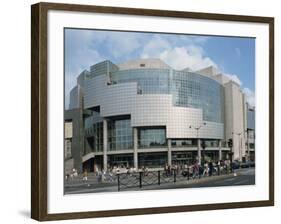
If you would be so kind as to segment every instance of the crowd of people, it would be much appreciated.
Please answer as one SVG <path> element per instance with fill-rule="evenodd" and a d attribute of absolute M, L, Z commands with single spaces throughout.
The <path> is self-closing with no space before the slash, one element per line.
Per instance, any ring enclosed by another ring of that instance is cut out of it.
<path fill-rule="evenodd" d="M 231 172 L 231 164 L 230 160 L 222 160 L 216 161 L 208 160 L 210 161 L 206 161 L 201 164 L 197 161 L 191 164 L 174 164 L 171 166 L 167 164 L 166 163 L 164 169 L 164 173 L 167 177 L 168 176 L 175 174 L 177 175 L 182 174 L 183 176 L 187 176 L 194 178 L 200 177 L 213 176 L 214 174 L 223 173 L 227 173 Z"/>
<path fill-rule="evenodd" d="M 172 165 L 165 164 L 164 169 L 163 175 L 167 177 L 177 174 L 176 175 L 188 176 L 194 179 L 197 178 L 209 176 L 213 176 L 215 174 L 223 173 L 227 173 L 231 172 L 231 164 L 230 160 L 223 160 L 215 161 L 209 160 L 201 164 L 197 161 L 191 164 L 179 164 L 175 163 Z M 106 170 L 102 169 L 98 169 L 100 168 L 95 165 L 93 174 L 98 182 L 114 182 L 115 180 L 116 174 L 123 174 L 125 173 L 131 175 L 138 172 L 142 172 L 146 176 L 149 172 L 148 167 L 144 166 L 138 169 L 131 167 L 127 167 L 123 165 L 117 165 L 110 167 Z M 76 177 L 78 177 L 78 173 L 76 169 L 72 169 L 72 171 L 66 175 L 66 180 L 72 180 Z M 88 173 L 86 168 L 82 174 L 82 181 L 87 182 L 88 180 Z"/>

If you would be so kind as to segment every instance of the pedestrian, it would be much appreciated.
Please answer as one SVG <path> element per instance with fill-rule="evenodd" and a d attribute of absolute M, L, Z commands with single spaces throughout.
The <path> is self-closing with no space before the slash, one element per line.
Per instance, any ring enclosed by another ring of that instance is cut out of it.
<path fill-rule="evenodd" d="M 209 168 L 207 160 L 204 165 L 204 169 L 202 177 L 203 176 L 204 178 L 205 175 L 208 176 Z"/>
<path fill-rule="evenodd" d="M 109 181 L 111 182 L 115 181 L 113 179 L 113 175 L 112 170 L 109 170 L 109 174 L 108 172 L 109 176 Z"/>
<path fill-rule="evenodd" d="M 193 177 L 193 165 L 190 165 L 188 169 L 188 173 L 189 177 Z"/>
<path fill-rule="evenodd" d="M 102 175 L 101 171 L 97 171 L 97 179 L 98 183 L 100 183 L 102 179 Z"/>
<path fill-rule="evenodd" d="M 86 168 L 84 172 L 83 171 L 83 176 L 82 180 L 85 181 L 89 180 L 88 179 L 88 174 Z"/>
<path fill-rule="evenodd" d="M 172 175 L 171 174 L 171 165 L 168 165 L 168 176 Z"/>
<path fill-rule="evenodd" d="M 197 160 L 193 166 L 193 179 L 194 179 L 198 176 L 199 179 L 199 165 Z"/>
<path fill-rule="evenodd" d="M 164 167 L 164 171 L 166 176 L 168 176 L 168 164 L 166 163 Z"/>
<path fill-rule="evenodd" d="M 213 163 L 210 159 L 209 166 L 209 176 L 212 176 L 213 174 Z"/>
<path fill-rule="evenodd" d="M 178 165 L 176 164 L 173 165 L 174 173 L 176 173 L 177 176 L 177 173 Z"/>

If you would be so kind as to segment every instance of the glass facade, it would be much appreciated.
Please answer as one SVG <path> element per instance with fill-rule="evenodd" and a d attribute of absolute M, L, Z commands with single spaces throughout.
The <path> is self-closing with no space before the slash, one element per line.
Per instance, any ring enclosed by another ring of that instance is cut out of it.
<path fill-rule="evenodd" d="M 218 147 L 219 145 L 219 140 L 204 140 L 206 147 Z"/>
<path fill-rule="evenodd" d="M 173 75 L 172 87 L 173 101 L 174 106 L 181 106 L 195 108 L 202 108 L 203 112 L 203 119 L 207 121 L 222 123 L 224 119 L 223 116 L 224 89 L 219 83 L 209 78 L 195 73 L 175 71 Z"/>
<path fill-rule="evenodd" d="M 102 118 L 101 118 L 99 113 L 94 111 L 93 111 L 91 116 L 85 118 L 84 122 L 85 134 L 86 140 L 89 145 L 92 152 L 102 152 L 103 150 L 103 123 Z M 86 151 L 85 154 L 89 152 L 87 151 Z"/>
<path fill-rule="evenodd" d="M 87 129 L 85 135 L 92 152 L 102 152 L 103 150 L 103 123 L 101 122 L 97 123 L 92 124 L 92 127 Z M 86 153 L 88 153 L 87 151 Z"/>
<path fill-rule="evenodd" d="M 184 152 L 178 151 L 176 152 L 172 152 L 172 164 L 181 165 L 189 165 L 194 164 L 195 160 L 196 162 L 197 152 L 193 151 L 194 152 Z"/>
<path fill-rule="evenodd" d="M 138 159 L 138 163 L 140 168 L 145 167 L 152 167 L 150 168 L 157 167 L 164 167 L 167 162 L 167 153 L 163 152 L 158 152 L 160 153 L 139 153 Z"/>
<path fill-rule="evenodd" d="M 118 67 L 114 64 L 108 60 L 101 62 L 94 65 L 90 67 L 90 73 L 92 77 L 93 77 L 105 74 L 119 70 L 118 69 Z"/>
<path fill-rule="evenodd" d="M 247 129 L 251 129 L 254 130 L 255 128 L 255 110 L 249 109 L 247 111 Z"/>
<path fill-rule="evenodd" d="M 129 167 L 133 167 L 133 155 L 131 154 L 120 154 L 118 155 L 108 155 L 108 159 L 109 163 L 108 164 L 111 168 L 115 166 L 118 166 L 126 168 Z"/>
<path fill-rule="evenodd" d="M 133 82 L 137 82 L 138 84 L 139 93 L 144 94 L 168 94 L 169 92 L 169 76 L 170 70 L 164 69 L 134 69 L 136 70 L 132 70 L 118 71 L 111 74 L 111 80 L 113 84 L 118 83 Z"/>
<path fill-rule="evenodd" d="M 167 145 L 166 136 L 166 132 L 165 128 L 160 127 L 158 128 L 140 128 L 138 131 L 138 147 L 141 148 L 161 147 Z"/>
<path fill-rule="evenodd" d="M 132 149 L 133 147 L 133 130 L 131 126 L 131 122 L 130 119 L 123 119 L 121 120 L 109 120 L 108 123 L 108 138 L 109 150 L 112 151 L 119 150 Z"/>
<path fill-rule="evenodd" d="M 205 153 L 204 158 L 205 156 L 205 161 L 218 161 L 219 159 L 219 152 L 217 151 L 205 151 L 202 153 Z"/>
<path fill-rule="evenodd" d="M 196 147 L 197 145 L 197 139 L 174 139 L 171 141 L 171 145 L 174 147 Z"/>
<path fill-rule="evenodd" d="M 111 80 L 112 84 L 130 82 L 138 82 L 138 94 L 172 94 L 173 98 L 173 105 L 177 106 L 193 108 L 199 108 L 203 110 L 203 119 L 207 121 L 223 123 L 224 119 L 224 88 L 216 81 L 205 76 L 194 73 L 183 71 L 178 71 L 166 69 L 133 69 L 129 70 L 119 71 L 111 73 Z"/>
<path fill-rule="evenodd" d="M 93 111 L 92 114 L 92 116 L 86 117 L 84 121 L 84 127 L 86 131 L 88 129 L 91 128 L 94 123 L 98 123 L 103 121 L 103 119 L 98 112 Z"/>

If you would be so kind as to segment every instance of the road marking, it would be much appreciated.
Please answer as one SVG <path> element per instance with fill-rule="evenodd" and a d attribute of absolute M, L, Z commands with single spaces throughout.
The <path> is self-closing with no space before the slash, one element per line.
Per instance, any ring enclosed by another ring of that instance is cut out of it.
<path fill-rule="evenodd" d="M 233 184 L 238 185 L 240 185 L 244 183 L 244 184 L 248 184 L 247 183 L 248 180 L 241 180 L 243 181 L 239 181 Z"/>

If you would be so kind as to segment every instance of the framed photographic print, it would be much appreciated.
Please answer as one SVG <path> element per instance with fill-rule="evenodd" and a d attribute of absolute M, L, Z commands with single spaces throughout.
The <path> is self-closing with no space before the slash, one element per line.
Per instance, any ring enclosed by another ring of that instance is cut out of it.
<path fill-rule="evenodd" d="M 189 12 L 48 3 L 32 4 L 32 66 L 32 200 L 31 217 L 39 221 L 66 219 L 146 214 L 266 206 L 274 206 L 274 18 Z"/>

